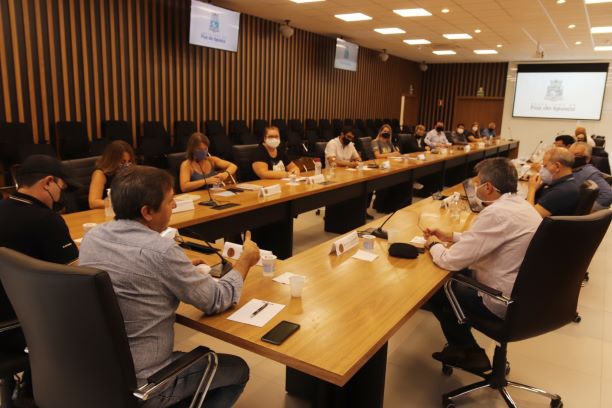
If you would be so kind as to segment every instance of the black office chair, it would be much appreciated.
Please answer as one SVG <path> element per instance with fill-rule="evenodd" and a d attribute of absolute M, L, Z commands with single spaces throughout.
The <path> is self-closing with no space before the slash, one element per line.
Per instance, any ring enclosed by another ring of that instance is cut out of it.
<path fill-rule="evenodd" d="M 90 142 L 84 124 L 78 121 L 60 121 L 56 123 L 56 146 L 59 157 L 63 160 L 68 160 L 86 157 L 89 155 L 90 149 Z"/>
<path fill-rule="evenodd" d="M 232 147 L 234 160 L 238 168 L 237 174 L 238 176 L 238 181 L 243 182 L 259 179 L 251 167 L 256 153 L 260 145 L 256 144 L 251 144 L 249 145 L 236 145 Z"/>
<path fill-rule="evenodd" d="M 305 132 L 308 131 L 313 131 L 317 132 L 318 130 L 317 124 L 316 120 L 312 119 L 306 119 L 304 123 Z"/>
<path fill-rule="evenodd" d="M 187 149 L 187 145 L 188 141 L 192 134 L 196 132 L 196 125 L 194 121 L 174 121 L 174 139 L 173 150 L 176 152 L 183 152 Z"/>
<path fill-rule="evenodd" d="M 339 119 L 332 119 L 331 123 L 331 127 L 333 131 L 334 137 L 340 135 L 343 125 L 343 121 Z"/>
<path fill-rule="evenodd" d="M 117 140 L 121 140 L 127 143 L 132 147 L 134 143 L 131 129 L 127 121 L 119 120 L 106 120 L 101 122 L 102 138 L 106 140 L 111 142 Z"/>
<path fill-rule="evenodd" d="M 0 406 L 3 408 L 11 408 L 14 406 L 12 398 L 14 388 L 16 384 L 14 377 L 17 374 L 26 371 L 29 366 L 27 353 L 23 352 L 2 350 L 0 353 Z M 20 330 L 20 326 L 17 319 L 12 319 L 4 320 L 0 321 L 0 341 L 2 341 L 2 337 L 14 334 L 15 331 Z M 0 287 L 0 296 L 4 300 L 0 300 L 0 304 L 3 308 L 3 315 L 6 313 L 8 308 L 12 309 L 1 286 Z"/>
<path fill-rule="evenodd" d="M 308 149 L 305 142 L 298 133 L 293 131 L 289 131 L 288 133 L 287 150 L 288 158 L 292 161 L 298 158 L 308 154 Z"/>
<path fill-rule="evenodd" d="M 595 182 L 591 180 L 586 180 L 580 187 L 580 192 L 579 199 L 574 212 L 574 215 L 586 215 L 591 213 L 594 204 L 599 193 L 599 188 Z"/>
<path fill-rule="evenodd" d="M 242 143 L 241 139 L 241 135 L 245 133 L 250 133 L 250 131 L 244 120 L 232 120 L 229 122 L 230 128 L 230 132 L 229 137 L 233 144 L 240 144 Z"/>
<path fill-rule="evenodd" d="M 591 158 L 591 164 L 603 173 L 610 174 L 611 172 L 608 155 L 607 156 L 607 152 L 603 151 L 598 155 L 593 154 Z M 596 147 L 592 150 L 595 151 Z"/>
<path fill-rule="evenodd" d="M 365 160 L 370 160 L 374 159 L 374 155 L 372 147 L 372 138 L 370 137 L 355 138 L 356 144 L 357 149 L 361 156 L 362 160 L 367 161 Z"/>
<path fill-rule="evenodd" d="M 243 145 L 254 144 L 258 144 L 260 140 L 257 136 L 252 133 L 248 132 L 247 132 L 240 134 L 240 142 L 239 144 Z"/>
<path fill-rule="evenodd" d="M 282 142 L 286 142 L 288 138 L 288 130 L 286 122 L 284 119 L 274 119 L 270 122 L 272 126 L 276 126 L 279 130 L 280 135 L 281 139 Z"/>
<path fill-rule="evenodd" d="M 592 139 L 594 140 L 596 146 L 599 147 L 605 147 L 605 136 L 601 135 L 592 135 Z"/>
<path fill-rule="evenodd" d="M 14 164 L 21 162 L 20 154 L 20 146 L 25 145 L 33 145 L 33 134 L 31 126 L 29 123 L 5 122 L 0 122 L 0 161 L 3 162 L 5 167 L 7 168 Z"/>
<path fill-rule="evenodd" d="M 138 400 L 146 400 L 174 380 L 178 374 L 206 358 L 210 361 L 200 384 L 202 395 L 196 393 L 197 403 L 201 405 L 216 370 L 217 357 L 211 350 L 200 346 L 149 377 L 145 385 L 138 388 L 130 349 L 121 312 L 108 274 L 91 268 L 75 267 L 49 263 L 33 259 L 10 249 L 0 247 L 0 278 L 20 321 L 28 345 L 36 405 L 42 407 L 87 408 L 135 408 L 139 406 Z"/>
<path fill-rule="evenodd" d="M 505 387 L 510 386 L 533 392 L 551 398 L 551 407 L 559 408 L 563 406 L 560 396 L 532 387 L 507 380 L 507 346 L 509 342 L 524 340 L 555 330 L 573 321 L 575 313 L 582 280 L 591 260 L 608 229 L 612 216 L 612 210 L 603 210 L 586 216 L 550 217 L 544 218 L 531 241 L 518 273 L 511 296 L 507 298 L 499 291 L 482 284 L 462 274 L 455 274 L 444 286 L 448 299 L 460 322 L 469 321 L 471 326 L 497 342 L 493 362 L 493 368 L 491 374 L 478 374 L 483 380 L 443 395 L 443 405 L 448 408 L 455 407 L 454 399 L 478 389 L 488 387 L 498 390 L 510 408 L 517 407 Z M 505 319 L 490 320 L 471 313 L 469 309 L 462 310 L 452 290 L 452 285 L 463 285 L 477 290 L 485 296 L 489 296 L 507 304 L 508 308 Z M 443 365 L 443 372 L 449 376 L 452 372 L 452 367 Z M 568 237 L 588 237 L 588 239 L 568 239 Z"/>
<path fill-rule="evenodd" d="M 162 122 L 158 121 L 147 121 L 143 123 L 143 136 L 140 143 L 140 151 L 143 156 L 143 164 L 154 166 L 160 168 L 165 168 L 165 156 L 170 150 L 170 136 Z"/>
<path fill-rule="evenodd" d="M 304 124 L 298 119 L 290 119 L 288 122 L 288 130 L 297 133 L 300 138 L 303 138 L 305 129 Z"/>
<path fill-rule="evenodd" d="M 66 168 L 70 170 L 72 177 L 82 186 L 78 190 L 64 193 L 66 196 L 66 212 L 68 213 L 87 210 L 89 209 L 88 197 L 92 174 L 96 167 L 96 162 L 99 160 L 100 156 L 95 156 L 86 158 L 62 161 Z"/>
<path fill-rule="evenodd" d="M 222 123 L 218 120 L 206 120 L 203 124 L 202 128 L 206 130 L 205 134 L 209 136 L 216 135 L 222 135 L 227 136 L 227 135 L 224 128 Z"/>
<path fill-rule="evenodd" d="M 259 119 L 254 119 L 253 122 L 253 132 L 258 139 L 258 140 L 262 140 L 263 136 L 265 129 L 268 125 L 268 121 L 267 120 Z"/>
<path fill-rule="evenodd" d="M 315 157 L 319 158 L 322 164 L 322 167 L 325 167 L 325 162 L 326 164 L 325 157 L 325 151 L 327 144 L 327 142 L 316 142 L 315 145 Z"/>
<path fill-rule="evenodd" d="M 166 159 L 167 169 L 169 173 L 173 176 L 174 180 L 174 189 L 175 193 L 181 193 L 179 174 L 180 174 L 180 167 L 182 163 L 186 158 L 186 152 L 182 152 L 172 153 L 166 155 Z"/>
<path fill-rule="evenodd" d="M 211 154 L 215 155 L 225 160 L 232 161 L 232 143 L 228 136 L 224 134 L 218 133 L 214 133 L 208 136 L 211 143 L 210 148 Z"/>

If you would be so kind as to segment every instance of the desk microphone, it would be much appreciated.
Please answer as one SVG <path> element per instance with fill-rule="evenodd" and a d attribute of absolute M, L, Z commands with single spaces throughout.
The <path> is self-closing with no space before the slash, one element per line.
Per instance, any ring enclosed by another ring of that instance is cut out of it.
<path fill-rule="evenodd" d="M 543 142 L 541 139 L 532 153 L 527 160 L 527 163 L 533 163 L 532 158 Z"/>
<path fill-rule="evenodd" d="M 211 207 L 215 207 L 219 205 L 212 197 L 210 190 L 210 187 L 206 188 L 207 191 L 209 196 L 209 199 L 210 200 L 201 202 L 200 205 L 210 206 Z M 208 184 L 205 176 L 204 175 L 205 186 L 209 185 Z"/>
<path fill-rule="evenodd" d="M 397 211 L 397 210 L 391 213 L 383 223 L 382 225 L 377 228 L 369 228 L 364 231 L 366 233 L 382 239 L 388 239 L 388 236 L 387 231 L 383 230 L 382 228 L 391 218 Z"/>
<path fill-rule="evenodd" d="M 220 258 L 221 262 L 212 266 L 211 265 L 210 275 L 216 278 L 220 278 L 232 270 L 233 266 L 231 263 L 220 254 L 218 249 L 214 248 L 208 241 L 204 240 L 202 241 Z"/>

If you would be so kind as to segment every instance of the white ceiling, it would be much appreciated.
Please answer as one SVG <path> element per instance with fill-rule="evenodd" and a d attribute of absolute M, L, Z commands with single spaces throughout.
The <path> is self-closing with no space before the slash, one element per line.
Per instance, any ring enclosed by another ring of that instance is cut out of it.
<path fill-rule="evenodd" d="M 389 54 L 416 61 L 437 62 L 468 62 L 537 60 L 535 53 L 538 41 L 544 51 L 544 60 L 601 60 L 612 59 L 612 52 L 597 52 L 592 49 L 596 45 L 612 45 L 612 34 L 590 34 L 591 26 L 612 26 L 612 3 L 584 5 L 584 0 L 568 0 L 563 4 L 557 4 L 557 0 L 327 0 L 322 2 L 298 4 L 287 0 L 214 0 L 214 4 L 269 20 L 281 22 L 289 18 L 293 27 L 332 37 L 340 36 L 361 46 L 373 49 L 386 49 Z M 393 9 L 424 7 L 434 15 L 427 17 L 402 17 L 392 12 Z M 333 15 L 360 12 L 370 16 L 373 20 L 357 22 L 343 22 Z M 405 30 L 407 34 L 381 35 L 372 30 L 384 27 L 398 27 Z M 470 40 L 448 40 L 443 37 L 443 33 L 468 33 L 474 37 Z M 431 45 L 417 46 L 404 44 L 403 39 L 424 38 L 432 41 Z M 437 56 L 432 54 L 433 49 L 453 49 L 458 53 L 453 56 Z M 500 53 L 495 55 L 477 55 L 472 52 L 477 49 L 496 49 Z M 446 7 L 451 11 L 445 14 L 440 11 Z M 573 30 L 567 27 L 571 24 L 577 25 Z M 477 29 L 483 30 L 479 35 L 473 32 Z M 576 45 L 575 41 L 581 41 L 582 45 Z"/>

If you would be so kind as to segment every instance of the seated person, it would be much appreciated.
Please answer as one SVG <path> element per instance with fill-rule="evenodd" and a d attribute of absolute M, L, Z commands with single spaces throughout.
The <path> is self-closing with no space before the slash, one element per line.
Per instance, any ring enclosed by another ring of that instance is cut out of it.
<path fill-rule="evenodd" d="M 407 153 L 417 152 L 421 152 L 429 148 L 425 144 L 424 139 L 426 135 L 426 129 L 424 125 L 420 124 L 415 127 L 414 138 L 409 139 L 410 144 L 409 142 L 405 147 Z"/>
<path fill-rule="evenodd" d="M 569 135 L 558 135 L 560 136 L 556 136 L 554 143 L 555 147 L 561 147 L 568 148 L 573 144 L 577 141 L 576 140 L 573 136 Z"/>
<path fill-rule="evenodd" d="M 261 179 L 279 179 L 288 177 L 292 174 L 299 175 L 300 171 L 297 165 L 289 160 L 286 154 L 283 150 L 278 148 L 280 144 L 280 136 L 279 129 L 275 126 L 270 126 L 265 128 L 264 133 L 263 142 L 259 147 L 252 164 L 252 168 L 256 175 Z"/>
<path fill-rule="evenodd" d="M 588 143 L 591 147 L 595 147 L 596 146 L 595 142 L 592 138 L 591 136 L 587 135 L 587 130 L 583 127 L 577 127 L 575 130 L 576 141 L 580 141 Z"/>
<path fill-rule="evenodd" d="M 451 145 L 448 141 L 444 132 L 444 124 L 442 121 L 438 121 L 435 126 L 435 128 L 429 131 L 426 136 L 424 140 L 425 144 L 431 148 L 442 147 Z"/>
<path fill-rule="evenodd" d="M 333 164 L 343 167 L 349 167 L 353 168 L 358 166 L 359 162 L 361 162 L 361 158 L 354 145 L 354 140 L 353 129 L 349 126 L 343 127 L 339 136 L 329 141 L 326 146 L 325 150 L 326 166 Z"/>
<path fill-rule="evenodd" d="M 209 154 L 210 140 L 202 133 L 193 133 L 189 139 L 187 145 L 186 160 L 181 163 L 179 177 L 181 192 L 187 192 L 205 188 L 228 181 L 233 181 L 233 176 L 237 170 L 237 166 L 230 162 Z"/>
<path fill-rule="evenodd" d="M 574 156 L 573 175 L 579 187 L 587 180 L 591 180 L 595 182 L 599 188 L 599 193 L 593 207 L 593 211 L 609 208 L 612 203 L 612 188 L 606 180 L 601 172 L 591 164 L 592 151 L 592 147 L 585 142 L 576 142 L 568 149 Z"/>
<path fill-rule="evenodd" d="M 123 317 L 132 355 L 138 386 L 143 385 L 149 376 L 181 356 L 181 352 L 173 352 L 175 314 L 180 301 L 193 305 L 207 314 L 215 314 L 227 310 L 239 301 L 245 279 L 250 269 L 259 260 L 259 250 L 247 232 L 241 256 L 232 269 L 217 282 L 210 275 L 199 272 L 196 267 L 202 260 L 191 261 L 175 241 L 160 235 L 168 226 L 174 206 L 173 177 L 164 170 L 143 166 L 134 166 L 117 174 L 113 181 L 111 198 L 115 215 L 115 220 L 98 226 L 87 233 L 81 244 L 80 265 L 104 270 L 109 274 Z M 248 380 L 249 372 L 247 364 L 239 357 L 219 354 L 219 364 L 204 404 L 212 406 L 230 406 L 237 400 Z M 140 407 L 166 407 L 192 397 L 207 366 L 207 360 L 203 360 L 186 373 L 180 375 Z"/>
<path fill-rule="evenodd" d="M 496 125 L 494 122 L 490 122 L 487 128 L 483 129 L 481 133 L 482 137 L 486 139 L 491 139 L 497 137 L 495 129 L 496 129 Z"/>
<path fill-rule="evenodd" d="M 483 141 L 482 137 L 480 133 L 479 122 L 473 122 L 471 127 L 470 130 L 467 135 L 468 141 L 474 143 L 481 142 Z"/>
<path fill-rule="evenodd" d="M 529 184 L 527 199 L 529 203 L 533 205 L 539 214 L 543 217 L 562 215 L 573 215 L 579 198 L 579 186 L 576 182 L 572 171 L 572 167 L 574 163 L 574 155 L 564 148 L 555 147 L 549 150 L 544 154 L 542 166 L 539 174 L 530 176 L 528 184 Z"/>
<path fill-rule="evenodd" d="M 465 127 L 463 123 L 459 123 L 457 126 L 456 130 L 451 133 L 451 140 L 453 144 L 458 145 L 463 145 L 468 144 L 468 141 L 465 132 Z"/>
<path fill-rule="evenodd" d="M 376 159 L 384 159 L 389 157 L 398 156 L 402 155 L 392 143 L 392 129 L 390 125 L 384 124 L 380 129 L 376 138 L 372 142 L 372 148 L 374 155 Z"/>
<path fill-rule="evenodd" d="M 470 267 L 474 279 L 486 285 L 499 290 L 507 297 L 511 295 L 518 271 L 530 242 L 542 220 L 534 208 L 517 194 L 517 170 L 507 158 L 492 158 L 480 162 L 475 168 L 477 175 L 474 179 L 477 196 L 485 206 L 469 229 L 462 233 L 453 232 L 436 229 L 426 229 L 423 234 L 427 239 L 426 245 L 435 264 L 442 268 L 452 271 L 460 271 Z M 436 360 L 474 372 L 485 372 L 491 368 L 489 360 L 485 352 L 477 343 L 468 324 L 460 324 L 457 319 L 442 287 L 432 297 L 425 306 L 432 311 L 439 321 L 448 344 L 442 350 L 431 355 Z M 456 285 L 454 291 L 459 303 L 466 306 L 473 312 L 494 320 L 505 318 L 506 308 L 504 304 L 492 298 L 467 287 Z"/>
<path fill-rule="evenodd" d="M 92 178 L 90 184 L 88 199 L 90 209 L 100 209 L 105 207 L 104 199 L 106 198 L 107 191 L 110 187 L 113 179 L 118 171 L 134 163 L 135 159 L 134 151 L 130 145 L 124 141 L 120 140 L 116 140 L 109 144 L 105 149 L 102 155 L 96 164 L 96 168 L 92 174 Z"/>

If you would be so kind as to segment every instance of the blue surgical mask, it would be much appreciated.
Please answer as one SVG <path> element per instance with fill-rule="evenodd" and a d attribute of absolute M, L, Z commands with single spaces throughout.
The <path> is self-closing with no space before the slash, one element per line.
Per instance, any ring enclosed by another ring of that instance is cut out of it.
<path fill-rule="evenodd" d="M 208 152 L 207 150 L 206 150 L 198 150 L 194 152 L 194 157 L 196 161 L 202 161 L 207 158 Z"/>
<path fill-rule="evenodd" d="M 553 176 L 551 172 L 545 167 L 543 166 L 540 170 L 539 174 L 540 174 L 543 183 L 547 185 L 548 185 L 552 184 L 553 180 Z"/>

